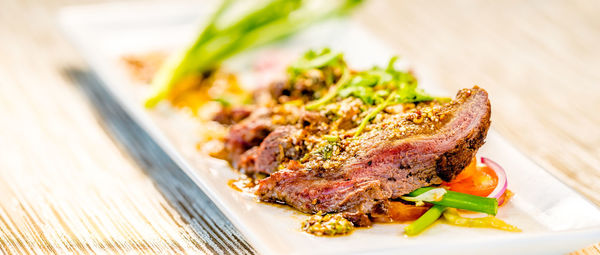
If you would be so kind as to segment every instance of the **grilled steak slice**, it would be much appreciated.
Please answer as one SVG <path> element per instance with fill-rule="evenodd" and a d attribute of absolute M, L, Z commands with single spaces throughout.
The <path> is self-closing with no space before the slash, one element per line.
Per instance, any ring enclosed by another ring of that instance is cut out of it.
<path fill-rule="evenodd" d="M 387 120 L 370 126 L 369 131 L 356 138 L 342 139 L 339 143 L 341 154 L 326 160 L 316 157 L 302 164 L 291 164 L 285 169 L 275 172 L 269 177 L 260 181 L 256 193 L 261 200 L 283 202 L 303 212 L 314 213 L 319 211 L 328 212 L 344 212 L 355 216 L 362 214 L 368 215 L 374 208 L 419 188 L 451 180 L 466 167 L 479 148 L 483 145 L 490 123 L 490 105 L 486 91 L 477 87 L 460 90 L 455 100 L 441 107 L 425 108 L 405 114 L 394 116 Z"/>
<path fill-rule="evenodd" d="M 252 113 L 252 109 L 249 107 L 233 107 L 235 108 L 227 107 L 223 107 L 220 112 L 217 113 L 213 118 L 213 120 L 219 123 L 226 125 L 231 125 L 239 122 L 248 117 Z"/>
<path fill-rule="evenodd" d="M 259 146 L 255 146 L 250 149 L 244 152 L 239 156 L 239 160 L 237 160 L 237 165 L 238 169 L 249 175 L 253 173 L 257 172 L 255 168 L 256 162 Z"/>
<path fill-rule="evenodd" d="M 231 126 L 229 133 L 225 138 L 225 148 L 228 153 L 228 159 L 234 167 L 248 175 L 258 173 L 271 174 L 281 165 L 291 160 L 298 160 L 305 154 L 307 143 L 312 143 L 308 136 L 319 136 L 329 131 L 329 119 L 317 112 L 307 111 L 298 106 L 290 105 L 280 105 L 272 108 L 259 108 L 243 120 Z"/>
<path fill-rule="evenodd" d="M 265 138 L 256 152 L 256 160 L 253 171 L 261 173 L 270 174 L 276 171 L 279 165 L 290 160 L 297 160 L 304 155 L 304 150 L 303 139 L 307 132 L 290 125 L 278 127 Z"/>
<path fill-rule="evenodd" d="M 231 127 L 228 135 L 225 139 L 225 148 L 229 155 L 229 160 L 235 168 L 240 168 L 240 162 L 244 161 L 248 161 L 248 155 L 241 156 L 248 150 L 259 145 L 263 140 L 275 127 L 271 120 L 272 112 L 264 108 L 259 108 L 253 112 L 250 116 Z"/>

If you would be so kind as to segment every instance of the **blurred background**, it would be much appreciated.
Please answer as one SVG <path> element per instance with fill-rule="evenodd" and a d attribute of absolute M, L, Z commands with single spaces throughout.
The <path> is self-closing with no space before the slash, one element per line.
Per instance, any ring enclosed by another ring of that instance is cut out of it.
<path fill-rule="evenodd" d="M 0 250 L 16 253 L 35 252 L 72 252 L 111 249 L 116 252 L 150 251 L 159 252 L 203 251 L 202 240 L 170 206 L 153 183 L 103 129 L 86 97 L 62 71 L 67 67 L 86 67 L 81 57 L 60 31 L 57 18 L 58 10 L 67 5 L 91 4 L 108 1 L 24 0 L 0 0 L 0 147 Z M 395 49 L 398 54 L 410 60 L 419 75 L 451 91 L 477 84 L 487 89 L 491 95 L 494 128 L 520 150 L 565 183 L 600 206 L 600 68 L 600 1 L 547 0 L 463 1 L 369 0 L 350 16 Z M 597 246 L 584 251 L 590 253 L 599 250 Z"/>

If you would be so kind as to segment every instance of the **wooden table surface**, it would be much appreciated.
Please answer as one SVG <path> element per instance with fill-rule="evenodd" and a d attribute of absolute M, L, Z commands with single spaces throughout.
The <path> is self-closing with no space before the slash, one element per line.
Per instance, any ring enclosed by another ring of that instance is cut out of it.
<path fill-rule="evenodd" d="M 57 26 L 56 13 L 61 6 L 83 2 L 74 0 L 0 0 L 0 127 L 0 251 L 8 253 L 94 253 L 101 252 L 132 253 L 145 252 L 158 253 L 201 252 L 200 237 L 177 214 L 148 177 L 114 142 L 102 127 L 87 99 L 71 80 L 60 73 L 67 66 L 85 66 L 78 54 L 63 37 Z M 476 0 L 394 1 L 372 0 L 353 16 L 414 64 L 419 74 L 451 91 L 477 84 L 487 89 L 492 98 L 494 127 L 523 152 L 560 179 L 596 203 L 600 203 L 600 65 L 600 2 L 563 0 L 535 1 L 508 0 L 504 1 Z M 582 254 L 600 254 L 600 244 L 576 252 Z"/>

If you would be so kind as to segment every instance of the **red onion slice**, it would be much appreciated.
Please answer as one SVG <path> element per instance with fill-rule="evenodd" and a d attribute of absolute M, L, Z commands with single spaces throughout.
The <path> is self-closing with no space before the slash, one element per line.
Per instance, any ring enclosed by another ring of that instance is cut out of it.
<path fill-rule="evenodd" d="M 500 205 L 504 202 L 504 198 L 503 194 L 504 194 L 507 188 L 507 178 L 506 174 L 504 170 L 500 165 L 493 161 L 487 158 L 483 157 L 481 157 L 481 162 L 487 166 L 495 172 L 498 179 L 498 181 L 497 185 L 493 191 L 487 197 L 499 199 L 498 200 L 498 204 Z"/>

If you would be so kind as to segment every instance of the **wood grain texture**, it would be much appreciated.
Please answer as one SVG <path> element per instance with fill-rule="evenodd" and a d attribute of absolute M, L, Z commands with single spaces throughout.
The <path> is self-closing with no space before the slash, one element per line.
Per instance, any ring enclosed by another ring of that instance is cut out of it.
<path fill-rule="evenodd" d="M 183 169 L 172 159 L 128 113 L 114 96 L 109 92 L 106 84 L 102 84 L 93 72 L 74 69 L 67 69 L 65 73 L 77 83 L 96 110 L 102 125 L 115 140 L 118 145 L 131 157 L 149 178 L 153 180 L 157 187 L 177 214 L 198 236 L 203 237 L 195 240 L 195 244 L 200 247 L 202 252 L 217 254 L 255 254 L 256 252 L 241 234 Z"/>
<path fill-rule="evenodd" d="M 61 75 L 62 68 L 71 65 L 79 65 L 76 54 L 61 38 L 55 23 L 55 17 L 48 7 L 35 2 L 23 1 L 2 1 L 0 11 L 0 107 L 2 116 L 0 132 L 0 251 L 16 254 L 39 253 L 139 253 L 199 253 L 211 251 L 202 237 L 192 230 L 193 224 L 185 221 L 168 203 L 155 186 L 153 181 L 131 161 L 128 155 L 122 153 L 100 125 L 87 99 L 78 87 Z"/>
<path fill-rule="evenodd" d="M 185 221 L 167 201 L 151 177 L 142 170 L 117 145 L 104 130 L 85 94 L 61 73 L 65 66 L 85 67 L 78 55 L 62 37 L 56 25 L 56 9 L 65 4 L 82 3 L 74 0 L 0 0 L 0 139 L 0 251 L 17 254 L 30 253 L 199 253 L 212 251 L 205 246 L 207 237 L 194 230 L 193 223 Z M 493 126 L 525 153 L 566 183 L 600 205 L 600 65 L 600 1 L 515 1 L 470 0 L 460 1 L 375 1 L 368 2 L 354 17 L 411 61 L 420 76 L 445 87 L 449 91 L 477 84 L 489 90 L 493 101 Z M 577 254 L 599 254 L 597 245 L 577 252 Z"/>

